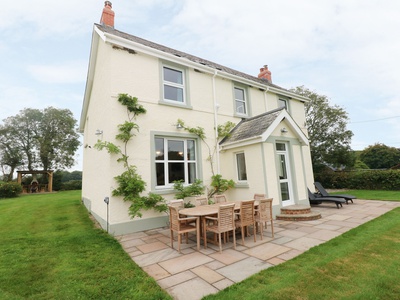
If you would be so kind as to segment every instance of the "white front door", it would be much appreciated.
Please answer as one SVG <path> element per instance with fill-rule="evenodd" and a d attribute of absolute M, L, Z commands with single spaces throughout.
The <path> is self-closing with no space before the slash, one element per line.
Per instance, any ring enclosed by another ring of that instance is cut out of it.
<path fill-rule="evenodd" d="M 282 202 L 282 206 L 286 206 L 294 204 L 294 202 L 292 190 L 292 186 L 290 170 L 290 164 L 289 157 L 287 149 L 287 143 L 276 143 L 277 157 L 279 165 L 279 179 L 281 196 Z"/>

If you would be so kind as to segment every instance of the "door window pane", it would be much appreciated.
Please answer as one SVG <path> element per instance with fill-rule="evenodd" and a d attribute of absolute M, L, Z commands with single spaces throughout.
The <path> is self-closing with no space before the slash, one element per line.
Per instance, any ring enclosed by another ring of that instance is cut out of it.
<path fill-rule="evenodd" d="M 280 184 L 281 190 L 282 201 L 288 200 L 290 199 L 289 190 L 289 186 L 287 182 L 283 182 Z"/>

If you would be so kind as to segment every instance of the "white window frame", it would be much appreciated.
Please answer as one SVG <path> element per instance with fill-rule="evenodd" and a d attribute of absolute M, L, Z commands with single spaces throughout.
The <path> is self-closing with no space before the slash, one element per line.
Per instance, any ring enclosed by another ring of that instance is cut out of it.
<path fill-rule="evenodd" d="M 238 182 L 247 182 L 247 176 L 248 178 L 246 163 L 245 153 L 243 152 L 237 152 L 239 153 L 235 153 L 236 172 L 236 174 Z M 242 168 L 239 163 L 239 157 L 243 157 L 244 169 L 244 173 L 246 178 L 244 180 L 241 175 Z"/>
<path fill-rule="evenodd" d="M 233 90 L 234 96 L 234 106 L 235 114 L 237 115 L 244 116 L 248 116 L 249 107 L 248 106 L 247 95 L 247 91 L 245 87 L 235 85 Z M 245 99 L 240 99 L 236 98 L 236 90 L 240 90 L 243 91 L 243 98 Z M 244 112 L 239 112 L 237 108 L 237 104 L 238 102 L 242 104 L 244 108 Z"/>
<path fill-rule="evenodd" d="M 186 73 L 184 69 L 178 67 L 165 64 L 163 64 L 162 67 L 162 100 L 168 103 L 172 103 L 176 104 L 185 105 L 187 104 L 186 97 Z M 182 75 L 182 84 L 169 81 L 165 80 L 164 75 L 164 69 L 166 68 L 175 71 L 180 72 Z M 167 99 L 165 96 L 165 86 L 169 86 L 177 89 L 181 89 L 182 91 L 182 101 L 171 99 Z"/>
<path fill-rule="evenodd" d="M 156 135 L 158 136 L 154 136 L 154 147 L 153 152 L 154 158 L 155 182 L 155 189 L 164 189 L 173 187 L 174 183 L 169 181 L 169 163 L 183 163 L 184 167 L 184 175 L 183 184 L 186 185 L 192 184 L 195 180 L 199 178 L 199 155 L 197 139 L 193 138 L 184 138 L 176 137 L 162 136 Z M 183 142 L 183 146 L 184 150 L 182 154 L 183 156 L 183 160 L 177 160 L 169 159 L 168 154 L 168 141 L 176 141 Z M 156 146 L 156 139 L 163 139 L 164 159 L 157 159 Z M 157 178 L 157 164 L 164 164 L 164 185 L 158 185 Z M 194 159 L 189 159 L 187 153 L 188 155 L 188 141 L 193 141 L 194 145 Z M 189 181 L 189 164 L 194 164 L 195 169 L 194 173 L 194 177 L 190 183 Z"/>

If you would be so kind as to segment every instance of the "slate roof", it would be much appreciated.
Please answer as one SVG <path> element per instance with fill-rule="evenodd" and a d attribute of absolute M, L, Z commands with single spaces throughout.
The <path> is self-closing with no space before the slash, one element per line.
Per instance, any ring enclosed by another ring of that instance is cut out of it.
<path fill-rule="evenodd" d="M 161 45 L 138 37 L 133 35 L 128 34 L 115 29 L 109 26 L 105 26 L 97 24 L 94 25 L 103 32 L 117 36 L 143 45 L 151 48 L 183 58 L 187 59 L 190 61 L 222 71 L 232 75 L 238 76 L 261 84 L 283 90 L 288 92 L 288 90 L 276 85 L 269 82 L 265 79 L 262 79 L 221 65 L 198 57 Z"/>
<path fill-rule="evenodd" d="M 262 135 L 265 132 L 278 116 L 284 108 L 282 107 L 256 116 L 251 118 L 246 119 L 242 119 L 231 132 L 229 136 L 223 139 L 220 143 L 221 146 L 226 143 L 230 143 L 235 142 Z"/>

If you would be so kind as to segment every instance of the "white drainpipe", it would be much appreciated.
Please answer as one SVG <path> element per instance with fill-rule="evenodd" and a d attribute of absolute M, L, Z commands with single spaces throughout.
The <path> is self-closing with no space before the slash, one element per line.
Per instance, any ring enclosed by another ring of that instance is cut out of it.
<path fill-rule="evenodd" d="M 213 87 L 213 91 L 214 111 L 214 122 L 215 130 L 214 135 L 215 133 L 216 149 L 216 158 L 217 170 L 217 174 L 220 174 L 220 163 L 219 150 L 220 152 L 218 141 L 218 111 L 219 105 L 217 102 L 216 95 L 215 78 L 219 72 L 216 70 L 215 69 L 212 81 Z"/>

